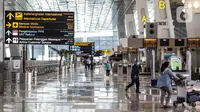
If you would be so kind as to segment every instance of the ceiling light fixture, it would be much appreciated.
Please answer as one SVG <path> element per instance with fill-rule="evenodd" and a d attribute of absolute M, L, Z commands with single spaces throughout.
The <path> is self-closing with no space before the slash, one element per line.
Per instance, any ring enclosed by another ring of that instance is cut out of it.
<path fill-rule="evenodd" d="M 193 7 L 194 5 L 194 8 L 199 8 L 199 3 L 194 3 Z"/>
<path fill-rule="evenodd" d="M 192 4 L 188 4 L 188 8 L 192 8 Z"/>

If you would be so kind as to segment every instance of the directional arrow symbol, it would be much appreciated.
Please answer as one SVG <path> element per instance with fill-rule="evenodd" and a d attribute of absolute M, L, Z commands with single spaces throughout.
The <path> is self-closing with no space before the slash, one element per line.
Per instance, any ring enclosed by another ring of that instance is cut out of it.
<path fill-rule="evenodd" d="M 11 18 L 15 16 L 10 12 L 9 15 L 8 13 L 6 17 L 10 18 L 9 19 L 9 20 L 13 19 Z"/>
<path fill-rule="evenodd" d="M 12 32 L 9 30 L 7 30 L 6 33 L 9 37 Z"/>
<path fill-rule="evenodd" d="M 8 38 L 6 41 L 9 43 L 12 42 L 12 39 Z"/>
<path fill-rule="evenodd" d="M 12 26 L 10 22 L 9 22 L 5 25 L 9 28 Z"/>

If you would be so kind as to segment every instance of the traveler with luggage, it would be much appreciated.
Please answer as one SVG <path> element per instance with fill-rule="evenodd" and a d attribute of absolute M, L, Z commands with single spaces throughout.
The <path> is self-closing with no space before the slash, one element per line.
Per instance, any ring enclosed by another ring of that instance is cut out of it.
<path fill-rule="evenodd" d="M 161 103 L 161 107 L 168 108 L 166 107 L 170 107 L 169 104 L 170 98 L 171 100 L 171 95 L 173 94 L 172 87 L 172 78 L 174 78 L 178 80 L 179 78 L 173 73 L 169 67 L 170 67 L 170 63 L 167 61 L 163 63 L 161 67 L 161 72 L 159 77 L 157 81 L 157 88 L 158 86 L 161 90 L 161 97 L 160 101 Z M 166 100 L 165 98 L 166 92 L 167 94 Z M 164 105 L 164 98 L 166 102 Z"/>

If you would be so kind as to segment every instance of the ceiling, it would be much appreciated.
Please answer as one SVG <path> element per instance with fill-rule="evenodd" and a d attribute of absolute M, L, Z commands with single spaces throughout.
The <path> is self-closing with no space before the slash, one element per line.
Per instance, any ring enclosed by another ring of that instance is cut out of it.
<path fill-rule="evenodd" d="M 134 0 L 5 0 L 5 10 L 36 11 L 73 11 L 75 14 L 75 31 L 78 32 L 91 32 L 110 31 L 117 30 L 117 26 L 120 24 L 124 24 L 124 14 L 127 13 L 133 13 L 135 3 Z"/>

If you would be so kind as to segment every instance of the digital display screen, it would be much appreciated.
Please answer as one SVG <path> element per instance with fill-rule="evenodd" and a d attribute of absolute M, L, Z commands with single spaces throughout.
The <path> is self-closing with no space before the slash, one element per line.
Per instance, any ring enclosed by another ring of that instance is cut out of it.
<path fill-rule="evenodd" d="M 73 45 L 74 43 L 74 12 L 44 12 L 36 11 L 38 12 L 32 11 L 5 11 L 5 43 L 8 44 L 54 44 L 69 45 Z"/>
<path fill-rule="evenodd" d="M 91 54 L 93 57 L 95 53 L 95 43 L 93 42 L 75 42 L 73 47 L 72 45 L 71 48 L 77 48 L 78 46 L 79 50 L 80 51 L 82 52 L 80 53 L 84 53 Z"/>
<path fill-rule="evenodd" d="M 169 39 L 160 39 L 160 46 L 169 46 Z"/>
<path fill-rule="evenodd" d="M 185 39 L 175 39 L 175 46 L 185 46 Z"/>

